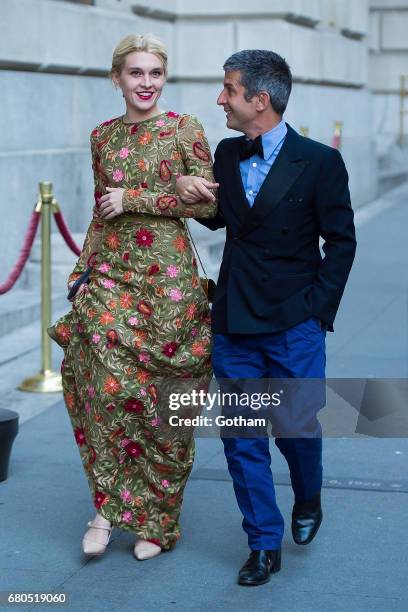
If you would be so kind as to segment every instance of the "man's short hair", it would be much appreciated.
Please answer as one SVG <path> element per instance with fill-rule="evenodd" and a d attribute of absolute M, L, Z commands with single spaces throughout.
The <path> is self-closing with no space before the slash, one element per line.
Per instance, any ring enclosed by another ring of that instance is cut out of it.
<path fill-rule="evenodd" d="M 290 69 L 285 59 L 276 53 L 268 50 L 243 50 L 234 54 L 227 59 L 223 66 L 225 72 L 239 71 L 241 74 L 240 82 L 245 88 L 244 98 L 249 101 L 256 95 L 265 90 L 269 95 L 272 108 L 278 115 L 283 115 L 287 105 L 292 85 L 292 77 Z"/>

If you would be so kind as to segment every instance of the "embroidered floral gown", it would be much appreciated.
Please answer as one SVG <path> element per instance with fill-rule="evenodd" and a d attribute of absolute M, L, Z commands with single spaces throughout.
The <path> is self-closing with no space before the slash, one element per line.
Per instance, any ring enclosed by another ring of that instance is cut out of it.
<path fill-rule="evenodd" d="M 168 427 L 159 381 L 179 379 L 181 389 L 188 381 L 208 384 L 211 376 L 210 354 L 211 348 L 210 315 L 208 303 L 199 281 L 197 266 L 182 217 L 213 217 L 217 211 L 214 203 L 183 204 L 174 193 L 177 174 L 194 174 L 213 180 L 211 154 L 201 125 L 195 117 L 168 112 L 134 124 L 125 124 L 121 117 L 104 122 L 90 133 L 95 186 L 95 207 L 82 252 L 68 281 L 76 280 L 90 263 L 93 267 L 88 288 L 74 298 L 72 309 L 49 329 L 49 335 L 64 348 L 64 360 L 61 368 L 65 401 L 97 511 L 114 525 L 160 545 L 164 549 L 172 549 L 180 535 L 179 518 L 184 488 L 194 460 L 194 439 L 191 430 Z M 109 221 L 98 217 L 98 200 L 107 186 L 124 188 L 124 213 Z"/>

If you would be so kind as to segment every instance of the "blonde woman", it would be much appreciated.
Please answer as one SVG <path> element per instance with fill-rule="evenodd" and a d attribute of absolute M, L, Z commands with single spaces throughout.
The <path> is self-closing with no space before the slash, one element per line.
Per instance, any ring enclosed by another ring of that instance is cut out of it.
<path fill-rule="evenodd" d="M 122 90 L 126 107 L 123 115 L 103 122 L 90 135 L 95 187 L 95 207 L 82 252 L 68 281 L 69 287 L 88 269 L 90 282 L 81 284 L 74 298 L 71 312 L 57 321 L 49 331 L 51 337 L 63 347 L 65 356 L 62 368 L 64 397 L 97 512 L 83 539 L 83 551 L 88 554 L 103 554 L 114 526 L 132 532 L 136 537 L 134 552 L 137 559 L 147 559 L 174 547 L 180 535 L 179 517 L 185 484 L 193 464 L 194 442 L 191 432 L 178 433 L 168 428 L 159 384 L 162 379 L 210 379 L 211 332 L 209 306 L 199 281 L 197 266 L 182 219 L 186 217 L 212 218 L 216 213 L 215 198 L 192 205 L 183 204 L 175 194 L 176 176 L 190 174 L 202 177 L 203 188 L 214 188 L 211 153 L 201 125 L 195 117 L 161 110 L 158 104 L 167 76 L 167 54 L 163 43 L 150 34 L 126 36 L 114 50 L 110 75 L 116 87 Z"/>

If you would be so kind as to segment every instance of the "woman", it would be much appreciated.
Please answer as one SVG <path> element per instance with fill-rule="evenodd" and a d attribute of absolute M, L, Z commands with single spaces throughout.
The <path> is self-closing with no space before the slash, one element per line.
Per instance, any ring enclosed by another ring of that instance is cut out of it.
<path fill-rule="evenodd" d="M 163 380 L 180 380 L 184 389 L 190 377 L 190 386 L 207 384 L 211 376 L 210 356 L 211 344 L 209 305 L 198 278 L 197 265 L 181 218 L 186 217 L 212 218 L 216 213 L 215 200 L 185 206 L 174 193 L 177 175 L 192 174 L 204 177 L 206 185 L 214 188 L 210 150 L 201 125 L 193 116 L 161 111 L 158 103 L 167 75 L 167 55 L 164 45 L 151 35 L 129 35 L 119 43 L 113 54 L 111 79 L 122 91 L 127 108 L 124 115 L 102 123 L 90 133 L 95 186 L 95 207 L 82 252 L 68 281 L 69 287 L 91 265 L 90 283 L 81 285 L 73 301 L 73 309 L 49 330 L 51 337 L 65 349 L 62 370 L 64 397 L 97 512 L 83 540 L 83 550 L 88 554 L 103 554 L 114 525 L 137 535 L 134 553 L 139 560 L 149 558 L 174 547 L 180 535 L 179 519 L 184 487 L 193 464 L 194 442 L 191 430 L 176 431 L 167 425 Z"/>

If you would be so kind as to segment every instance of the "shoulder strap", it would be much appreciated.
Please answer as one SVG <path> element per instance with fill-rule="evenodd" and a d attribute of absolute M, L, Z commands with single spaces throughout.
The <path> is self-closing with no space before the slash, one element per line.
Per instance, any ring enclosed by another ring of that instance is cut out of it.
<path fill-rule="evenodd" d="M 207 274 L 201 259 L 194 241 L 192 236 L 187 222 L 186 219 L 182 219 L 183 222 L 188 234 L 200 264 L 205 278 L 207 278 Z"/>

